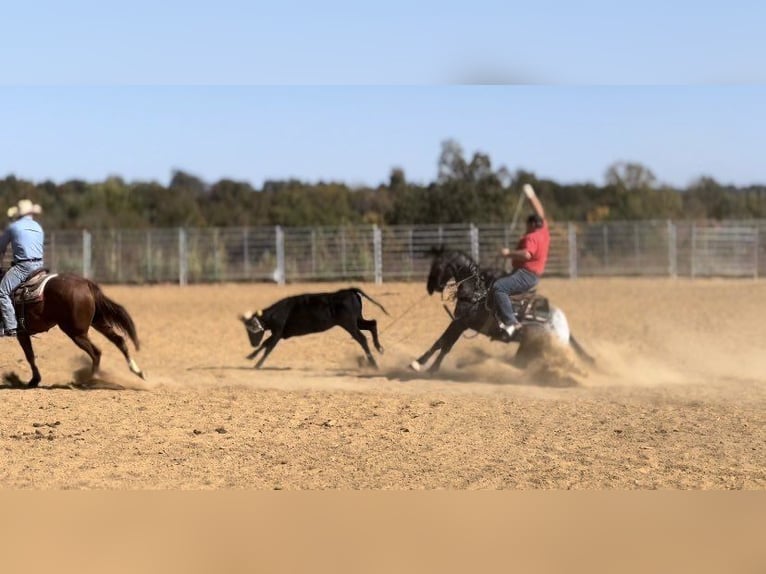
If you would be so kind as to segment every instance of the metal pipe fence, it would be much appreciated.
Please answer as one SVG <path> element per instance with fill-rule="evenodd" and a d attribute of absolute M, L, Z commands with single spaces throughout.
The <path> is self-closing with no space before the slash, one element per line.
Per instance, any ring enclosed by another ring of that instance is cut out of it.
<path fill-rule="evenodd" d="M 501 246 L 514 246 L 522 230 L 505 224 L 475 224 L 467 224 L 288 228 L 275 227 L 83 231 L 49 231 L 46 235 L 46 265 L 56 272 L 75 272 L 102 283 L 189 283 L 255 281 L 286 282 L 333 280 L 384 281 L 424 280 L 430 266 L 430 248 L 441 245 L 467 252 L 484 267 L 501 267 L 504 263 L 498 255 Z M 571 222 L 551 223 L 551 248 L 545 276 L 570 277 L 609 276 L 756 277 L 766 275 L 766 220 L 699 222 L 647 221 L 595 223 Z M 6 253 L 4 265 L 8 266 L 10 253 Z"/>

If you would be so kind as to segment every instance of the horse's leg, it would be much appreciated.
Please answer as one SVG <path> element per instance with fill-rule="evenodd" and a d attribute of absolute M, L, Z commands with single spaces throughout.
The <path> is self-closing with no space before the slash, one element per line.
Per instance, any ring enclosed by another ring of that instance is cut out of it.
<path fill-rule="evenodd" d="M 441 338 L 441 346 L 440 351 L 434 362 L 429 369 L 429 372 L 435 372 L 439 370 L 441 362 L 462 334 L 467 328 L 463 321 L 459 320 L 451 323 Z"/>
<path fill-rule="evenodd" d="M 31 388 L 37 387 L 42 378 L 36 365 L 34 351 L 32 346 L 31 337 L 29 333 L 25 331 L 19 331 L 17 334 L 17 338 L 25 354 L 25 356 L 32 370 L 32 378 L 28 383 L 28 387 Z"/>
<path fill-rule="evenodd" d="M 456 341 L 466 328 L 462 320 L 453 320 L 448 326 L 446 330 L 426 352 L 409 365 L 414 371 L 419 371 L 436 351 L 441 351 L 435 362 L 429 370 L 433 372 L 437 370 L 445 354 L 447 354 Z"/>
<path fill-rule="evenodd" d="M 78 333 L 68 332 L 65 329 L 65 333 L 72 339 L 74 343 L 88 354 L 92 361 L 92 367 L 91 376 L 93 376 L 97 373 L 100 363 L 101 351 L 92 342 L 87 335 L 87 332 L 83 333 L 82 332 Z"/>
<path fill-rule="evenodd" d="M 430 348 L 422 355 L 417 359 L 413 361 L 410 365 L 411 368 L 416 371 L 420 371 L 422 367 L 430 358 L 435 352 L 441 348 L 442 342 L 444 337 L 443 333 Z"/>
<path fill-rule="evenodd" d="M 372 335 L 373 341 L 375 346 L 378 351 L 382 354 L 384 353 L 384 349 L 380 343 L 378 336 L 377 325 L 376 320 L 367 320 L 360 317 L 357 321 L 357 325 L 359 329 L 369 330 Z"/>
<path fill-rule="evenodd" d="M 347 331 L 362 348 L 371 366 L 377 368 L 377 363 L 372 355 L 366 338 L 355 323 L 349 324 L 340 323 L 340 326 Z"/>
<path fill-rule="evenodd" d="M 129 369 L 140 378 L 145 379 L 145 377 L 138 365 L 130 355 L 129 350 L 124 338 L 113 330 L 112 327 L 105 323 L 94 323 L 93 326 L 96 330 L 107 338 L 112 343 L 119 348 L 128 363 Z"/>
<path fill-rule="evenodd" d="M 512 362 L 517 367 L 523 369 L 527 367 L 533 361 L 543 356 L 545 351 L 546 345 L 549 335 L 543 326 L 539 324 L 531 323 L 522 330 L 520 337 L 519 346 Z"/>

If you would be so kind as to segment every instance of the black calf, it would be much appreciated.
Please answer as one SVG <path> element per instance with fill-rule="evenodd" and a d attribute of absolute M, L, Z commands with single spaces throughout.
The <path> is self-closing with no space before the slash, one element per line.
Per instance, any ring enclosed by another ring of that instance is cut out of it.
<path fill-rule="evenodd" d="M 362 317 L 362 297 L 366 298 L 388 314 L 382 306 L 358 288 L 350 288 L 331 293 L 304 294 L 285 298 L 262 310 L 240 316 L 247 330 L 252 346 L 257 348 L 246 358 L 253 359 L 263 350 L 264 354 L 255 366 L 259 369 L 280 339 L 322 332 L 338 325 L 348 331 L 363 349 L 370 364 L 376 367 L 376 363 L 371 353 L 365 336 L 361 333 L 361 329 L 370 331 L 376 348 L 382 354 L 383 350 L 378 338 L 376 320 L 367 320 Z M 271 335 L 261 344 L 265 331 L 271 331 Z"/>

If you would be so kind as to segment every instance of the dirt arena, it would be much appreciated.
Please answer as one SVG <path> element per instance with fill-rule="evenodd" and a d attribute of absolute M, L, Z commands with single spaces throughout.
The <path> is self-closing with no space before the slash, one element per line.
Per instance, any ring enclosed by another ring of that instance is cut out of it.
<path fill-rule="evenodd" d="M 763 489 L 766 485 L 766 352 L 766 281 L 728 280 L 548 279 L 539 289 L 567 312 L 572 331 L 599 363 L 590 369 L 568 356 L 558 356 L 523 373 L 508 363 L 516 346 L 493 343 L 482 337 L 460 339 L 437 376 L 415 374 L 405 367 L 439 336 L 449 322 L 438 296 L 427 297 L 423 283 L 360 285 L 387 308 L 391 317 L 365 302 L 365 316 L 377 319 L 386 353 L 379 357 L 379 371 L 359 366 L 361 350 L 342 329 L 281 342 L 259 372 L 244 358 L 251 350 L 237 313 L 265 306 L 288 294 L 336 289 L 347 284 L 104 287 L 106 294 L 126 306 L 135 320 L 143 348 L 134 357 L 147 374 L 146 382 L 132 376 L 118 351 L 96 332 L 92 338 L 104 352 L 100 379 L 82 383 L 88 360 L 57 328 L 33 339 L 44 382 L 36 391 L 0 386 L 0 447 L 3 453 L 0 481 L 2 488 L 53 489 Z M 1 340 L 0 370 L 29 379 L 30 372 L 16 340 Z"/>

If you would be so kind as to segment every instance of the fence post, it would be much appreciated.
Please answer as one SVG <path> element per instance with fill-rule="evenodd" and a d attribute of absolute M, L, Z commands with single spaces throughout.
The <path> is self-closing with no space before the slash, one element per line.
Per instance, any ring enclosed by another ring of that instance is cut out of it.
<path fill-rule="evenodd" d="M 116 244 L 115 255 L 116 265 L 117 279 L 118 283 L 123 283 L 122 256 L 122 230 L 117 230 L 116 235 Z"/>
<path fill-rule="evenodd" d="M 90 232 L 86 230 L 82 230 L 82 262 L 83 266 L 82 271 L 84 277 L 90 279 L 92 272 L 92 237 Z"/>
<path fill-rule="evenodd" d="M 187 234 L 185 228 L 178 228 L 178 235 L 179 257 L 179 286 L 186 286 L 188 279 L 188 268 L 187 245 Z"/>
<path fill-rule="evenodd" d="M 576 227 L 572 222 L 568 222 L 568 244 L 569 266 L 569 275 L 571 279 L 576 279 L 578 274 L 577 247 Z"/>
<path fill-rule="evenodd" d="M 478 263 L 480 255 L 479 250 L 479 229 L 471 222 L 469 231 L 471 250 L 471 254 L 474 260 Z"/>
<path fill-rule="evenodd" d="M 677 230 L 675 225 L 670 219 L 667 222 L 668 250 L 669 264 L 669 273 L 670 277 L 675 278 L 677 277 Z"/>
<path fill-rule="evenodd" d="M 374 280 L 375 284 L 382 284 L 383 280 L 382 269 L 382 234 L 380 229 L 375 223 L 373 226 L 373 250 L 374 272 Z"/>
<path fill-rule="evenodd" d="M 275 276 L 276 280 L 279 285 L 284 285 L 286 280 L 285 261 L 284 233 L 281 226 L 275 226 L 275 233 L 277 268 L 275 271 Z"/>
<path fill-rule="evenodd" d="M 693 221 L 691 229 L 691 278 L 694 279 L 696 275 L 696 225 Z"/>
<path fill-rule="evenodd" d="M 757 225 L 755 228 L 755 233 L 754 266 L 754 278 L 757 279 L 759 275 L 759 271 L 758 268 L 759 264 L 759 260 L 760 234 L 760 230 Z"/>
<path fill-rule="evenodd" d="M 316 279 L 316 257 L 317 253 L 316 244 L 316 230 L 312 228 L 311 233 L 311 246 L 312 268 L 311 266 L 312 279 Z"/>
<path fill-rule="evenodd" d="M 345 280 L 347 272 L 347 265 L 346 242 L 346 228 L 342 226 L 340 230 L 341 248 L 342 276 Z"/>
<path fill-rule="evenodd" d="M 243 229 L 243 272 L 245 280 L 249 280 L 250 271 L 249 250 L 249 242 L 248 238 L 249 234 L 249 230 L 247 227 Z"/>
<path fill-rule="evenodd" d="M 221 277 L 221 264 L 219 256 L 219 235 L 220 231 L 217 227 L 212 229 L 212 235 L 211 242 L 213 250 L 213 277 L 215 282 L 220 281 Z"/>
<path fill-rule="evenodd" d="M 152 252 L 153 254 L 152 245 L 152 232 L 150 228 L 146 232 L 146 276 L 145 281 L 151 281 L 153 275 Z"/>

